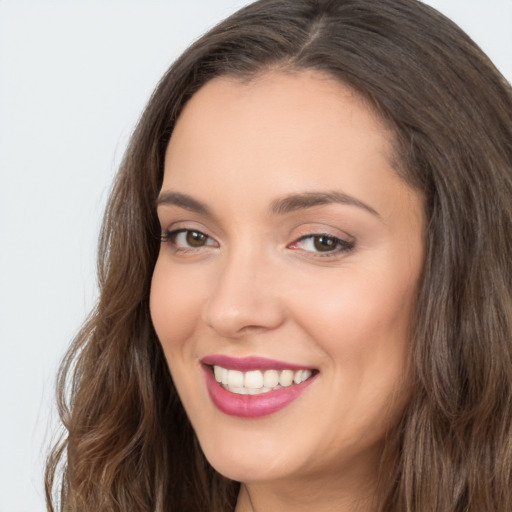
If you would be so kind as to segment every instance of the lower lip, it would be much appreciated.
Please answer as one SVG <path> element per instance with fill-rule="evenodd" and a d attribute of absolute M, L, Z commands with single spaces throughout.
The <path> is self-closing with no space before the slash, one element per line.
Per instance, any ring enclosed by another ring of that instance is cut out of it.
<path fill-rule="evenodd" d="M 211 399 L 215 406 L 222 412 L 228 415 L 246 418 L 255 418 L 269 415 L 278 411 L 284 408 L 300 396 L 313 381 L 317 376 L 314 376 L 299 384 L 255 395 L 244 395 L 233 393 L 223 388 L 215 379 L 210 366 L 202 366 L 205 372 L 207 388 Z"/>

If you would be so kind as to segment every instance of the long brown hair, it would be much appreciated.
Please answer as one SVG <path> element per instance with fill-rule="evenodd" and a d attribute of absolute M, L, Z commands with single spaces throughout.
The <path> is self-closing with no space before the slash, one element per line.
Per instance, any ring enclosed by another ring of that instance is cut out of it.
<path fill-rule="evenodd" d="M 114 186 L 104 220 L 99 249 L 99 302 L 66 355 L 58 379 L 59 408 L 66 434 L 49 455 L 46 478 L 49 511 L 58 502 L 62 510 L 83 511 L 226 512 L 234 509 L 239 485 L 217 474 L 205 460 L 178 398 L 148 313 L 150 282 L 159 247 L 155 202 L 161 184 L 165 151 L 175 122 L 188 99 L 206 82 L 222 74 L 248 79 L 271 68 L 320 70 L 359 91 L 394 130 L 397 173 L 426 196 L 426 261 L 420 289 L 410 356 L 415 378 L 413 396 L 399 425 L 389 434 L 381 488 L 381 511 L 471 512 L 512 510 L 512 93 L 509 85 L 480 50 L 458 27 L 434 10 L 414 0 L 261 0 L 239 11 L 203 36 L 176 61 L 159 83 L 133 135 Z"/>

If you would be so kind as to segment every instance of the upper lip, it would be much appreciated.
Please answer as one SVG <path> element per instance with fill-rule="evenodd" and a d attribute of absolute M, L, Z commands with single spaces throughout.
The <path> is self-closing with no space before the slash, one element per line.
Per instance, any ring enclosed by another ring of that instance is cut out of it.
<path fill-rule="evenodd" d="M 314 370 L 314 368 L 308 365 L 302 365 L 261 357 L 254 356 L 244 357 L 235 357 L 218 354 L 213 354 L 202 358 L 201 362 L 206 365 L 213 366 L 219 366 L 224 368 L 242 371 L 261 370 L 270 370 L 268 369 L 283 370 L 287 369 L 294 370 L 307 369 Z"/>

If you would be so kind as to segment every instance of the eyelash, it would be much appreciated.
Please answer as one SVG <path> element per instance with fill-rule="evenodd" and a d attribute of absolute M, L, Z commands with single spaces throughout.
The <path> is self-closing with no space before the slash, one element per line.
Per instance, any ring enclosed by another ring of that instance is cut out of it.
<path fill-rule="evenodd" d="M 328 233 L 316 233 L 302 236 L 287 246 L 288 248 L 295 249 L 300 244 L 309 240 L 314 244 L 322 238 L 333 246 L 330 250 L 325 251 L 317 250 L 310 250 L 304 249 L 304 252 L 315 254 L 315 257 L 332 257 L 344 253 L 351 252 L 355 247 L 355 243 L 335 236 Z M 198 230 L 182 228 L 177 230 L 167 231 L 161 234 L 161 242 L 170 244 L 175 252 L 194 252 L 205 247 L 218 247 L 217 243 L 212 244 L 207 243 L 195 247 L 188 245 L 178 245 L 176 239 L 180 234 L 184 234 L 203 237 L 207 241 L 213 241 L 213 239 L 204 233 Z"/>
<path fill-rule="evenodd" d="M 302 236 L 287 247 L 292 248 L 302 242 L 309 240 L 314 244 L 322 238 L 332 244 L 331 250 L 323 251 L 313 251 L 305 250 L 305 252 L 312 253 L 319 257 L 331 257 L 343 253 L 351 252 L 355 247 L 355 243 L 335 236 L 328 233 L 316 233 Z"/>
<path fill-rule="evenodd" d="M 214 244 L 206 244 L 195 247 L 189 245 L 187 246 L 181 245 L 181 246 L 176 243 L 176 239 L 180 234 L 193 235 L 198 235 L 199 237 L 203 237 L 207 240 L 214 240 L 204 233 L 198 230 L 182 228 L 177 230 L 167 231 L 161 234 L 161 243 L 167 243 L 172 246 L 173 250 L 176 252 L 187 252 L 199 250 L 205 247 L 214 246 Z"/>

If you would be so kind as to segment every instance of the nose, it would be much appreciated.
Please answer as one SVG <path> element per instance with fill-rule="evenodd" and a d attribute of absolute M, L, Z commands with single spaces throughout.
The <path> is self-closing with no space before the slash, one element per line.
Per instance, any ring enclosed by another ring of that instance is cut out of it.
<path fill-rule="evenodd" d="M 203 321 L 221 336 L 231 338 L 239 338 L 251 333 L 276 329 L 284 322 L 285 318 L 284 306 L 278 283 L 277 271 L 274 264 L 261 254 L 247 250 L 230 255 L 226 255 L 223 262 L 219 262 L 219 268 L 212 291 L 203 308 Z"/>

